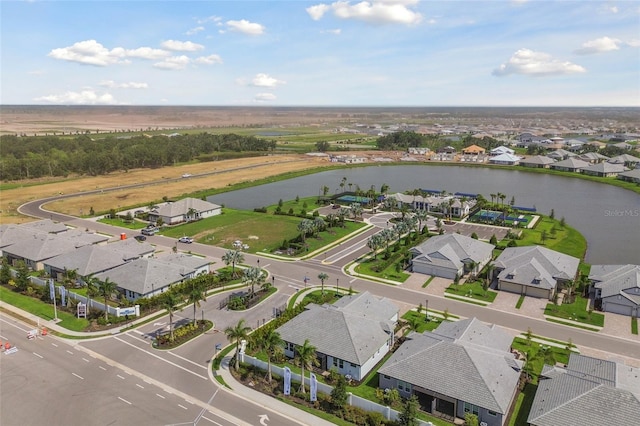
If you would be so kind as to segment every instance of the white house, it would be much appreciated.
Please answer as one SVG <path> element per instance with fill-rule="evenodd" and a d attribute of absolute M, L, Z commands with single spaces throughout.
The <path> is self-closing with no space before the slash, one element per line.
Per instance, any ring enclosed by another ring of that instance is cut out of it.
<path fill-rule="evenodd" d="M 153 222 L 161 219 L 164 224 L 174 224 L 206 218 L 221 214 L 222 210 L 221 206 L 209 202 L 194 198 L 185 198 L 175 202 L 171 202 L 164 204 L 153 210 L 149 214 L 149 220 Z"/>

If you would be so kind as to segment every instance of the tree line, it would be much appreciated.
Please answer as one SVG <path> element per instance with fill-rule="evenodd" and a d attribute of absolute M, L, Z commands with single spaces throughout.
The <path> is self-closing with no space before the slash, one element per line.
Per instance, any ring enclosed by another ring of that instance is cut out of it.
<path fill-rule="evenodd" d="M 19 137 L 15 135 L 0 135 L 0 180 L 16 180 L 46 177 L 65 177 L 72 174 L 97 176 L 120 170 L 125 171 L 137 168 L 154 168 L 192 161 L 211 161 L 232 156 L 264 153 L 275 149 L 276 141 L 260 139 L 254 136 L 243 136 L 235 134 L 212 134 L 205 133 L 177 135 L 171 137 L 138 135 L 130 138 L 108 137 L 101 139 L 93 139 L 88 135 L 83 135 L 72 138 L 67 137 L 47 136 Z"/>

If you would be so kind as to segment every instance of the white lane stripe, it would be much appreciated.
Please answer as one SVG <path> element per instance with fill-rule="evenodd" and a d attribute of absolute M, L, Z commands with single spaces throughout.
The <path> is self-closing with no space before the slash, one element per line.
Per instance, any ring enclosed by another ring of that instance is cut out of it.
<path fill-rule="evenodd" d="M 99 368 L 105 371 L 107 370 L 105 367 L 101 366 L 99 366 Z"/>
<path fill-rule="evenodd" d="M 42 357 L 40 354 L 33 352 L 32 352 L 34 355 L 42 359 L 43 359 L 43 355 Z"/>
<path fill-rule="evenodd" d="M 126 378 L 118 374 L 117 377 L 123 380 Z"/>
<path fill-rule="evenodd" d="M 142 389 L 144 389 L 144 386 L 140 385 L 141 384 L 136 384 L 136 386 Z"/>
<path fill-rule="evenodd" d="M 167 352 L 169 354 L 183 360 L 192 364 L 196 366 L 205 370 L 207 370 L 207 367 L 206 367 L 181 356 L 169 351 Z"/>
<path fill-rule="evenodd" d="M 84 379 L 83 377 L 78 375 L 79 374 L 73 373 L 71 374 L 82 380 L 84 380 Z"/>
<path fill-rule="evenodd" d="M 206 420 L 214 424 L 219 426 L 223 426 L 223 425 L 219 423 L 214 421 L 215 420 L 209 419 L 209 418 L 205 416 L 201 416 L 201 418 Z"/>
<path fill-rule="evenodd" d="M 88 363 L 91 362 L 89 360 L 83 357 L 82 360 Z"/>
<path fill-rule="evenodd" d="M 58 347 L 58 345 L 54 343 L 51 343 L 51 345 L 55 346 L 53 347 Z"/>
<path fill-rule="evenodd" d="M 167 363 L 173 366 L 181 369 L 187 372 L 204 380 L 209 381 L 208 377 L 203 376 L 185 368 L 179 365 L 165 359 L 149 351 L 140 348 L 118 337 L 113 338 L 117 340 L 132 347 Z"/>
<path fill-rule="evenodd" d="M 120 397 L 117 398 L 129 405 L 132 405 L 131 402 L 128 401 Z"/>
<path fill-rule="evenodd" d="M 188 410 L 188 408 L 180 404 L 177 405 L 185 410 Z"/>
<path fill-rule="evenodd" d="M 68 350 L 65 351 L 71 355 L 75 354 L 74 353 Z"/>
<path fill-rule="evenodd" d="M 161 398 L 164 399 L 166 398 L 162 395 L 156 393 L 156 397 L 157 396 Z"/>

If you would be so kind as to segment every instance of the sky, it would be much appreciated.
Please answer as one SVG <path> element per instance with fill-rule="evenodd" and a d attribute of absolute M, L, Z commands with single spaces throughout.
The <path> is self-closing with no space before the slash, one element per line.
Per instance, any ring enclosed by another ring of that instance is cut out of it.
<path fill-rule="evenodd" d="M 272 0 L 250 1 L 12 1 L 0 0 L 0 104 L 89 105 L 305 106 L 640 106 L 640 1 L 543 1 L 533 0 L 455 1 L 402 0 L 336 1 Z"/>

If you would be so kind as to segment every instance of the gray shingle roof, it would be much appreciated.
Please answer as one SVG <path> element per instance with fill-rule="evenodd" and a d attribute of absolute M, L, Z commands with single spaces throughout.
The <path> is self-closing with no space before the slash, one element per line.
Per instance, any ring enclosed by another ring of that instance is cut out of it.
<path fill-rule="evenodd" d="M 487 326 L 476 319 L 470 319 L 455 325 L 444 322 L 433 332 L 411 333 L 406 340 L 381 368 L 378 372 L 429 390 L 503 414 L 507 412 L 519 380 L 521 363 L 515 359 L 508 349 L 498 347 L 511 340 L 511 336 L 500 328 Z"/>
<path fill-rule="evenodd" d="M 363 317 L 378 321 L 388 321 L 398 314 L 398 307 L 387 298 L 379 298 L 367 291 L 352 295 L 344 296 L 332 305 L 336 308 L 359 314 Z"/>
<path fill-rule="evenodd" d="M 601 162 L 582 169 L 582 171 L 587 173 L 591 172 L 602 173 L 620 173 L 625 171 L 628 169 L 622 164 L 613 163 L 605 162 Z"/>
<path fill-rule="evenodd" d="M 417 255 L 414 260 L 422 261 L 439 265 L 460 268 L 465 260 L 477 262 L 483 261 L 490 257 L 494 246 L 491 244 L 484 242 L 459 234 L 454 233 L 435 236 L 430 238 L 425 242 L 412 248 L 411 252 Z"/>
<path fill-rule="evenodd" d="M 560 279 L 569 280 L 575 278 L 580 259 L 539 246 L 528 246 L 526 247 L 514 247 L 506 248 L 495 261 L 495 267 L 503 270 L 498 274 L 499 279 L 524 285 L 548 288 L 554 288 L 556 284 L 555 280 Z M 538 278 L 539 282 L 533 280 Z"/>
<path fill-rule="evenodd" d="M 628 425 L 637 424 L 640 414 L 640 400 L 638 396 L 640 388 L 640 382 L 637 369 L 608 361 L 587 357 L 572 353 L 567 368 L 551 368 L 546 366 L 540 379 L 527 422 L 536 426 L 582 426 L 587 424 L 602 425 Z M 616 380 L 621 376 L 623 380 Z M 631 382 L 635 381 L 635 388 Z"/>
<path fill-rule="evenodd" d="M 521 165 L 532 164 L 536 164 L 536 165 L 540 164 L 544 165 L 556 163 L 554 159 L 549 157 L 540 155 L 536 155 L 536 156 L 529 157 L 521 160 L 520 163 Z"/>
<path fill-rule="evenodd" d="M 26 222 L 20 226 L 48 233 L 58 233 L 67 231 L 68 229 L 65 224 L 59 222 L 55 222 L 50 219 L 45 219 L 31 222 Z"/>
<path fill-rule="evenodd" d="M 158 208 L 156 214 L 160 216 L 170 217 L 174 217 L 187 214 L 190 208 L 200 212 L 214 210 L 221 208 L 219 205 L 198 199 L 188 197 L 175 202 L 166 203 Z"/>
<path fill-rule="evenodd" d="M 589 279 L 595 282 L 594 287 L 601 289 L 601 297 L 607 297 L 619 294 L 626 290 L 640 288 L 640 265 L 626 264 L 628 265 L 592 265 L 589 276 Z"/>
<path fill-rule="evenodd" d="M 13 256 L 39 262 L 67 252 L 71 252 L 80 247 L 104 241 L 109 238 L 98 234 L 88 233 L 76 230 L 77 231 L 69 231 L 58 234 L 51 234 L 35 231 L 25 238 L 3 249 L 7 253 L 12 254 Z"/>
<path fill-rule="evenodd" d="M 196 270 L 205 266 L 209 264 L 210 262 L 204 258 L 183 253 L 169 253 L 157 257 L 158 260 L 169 263 L 186 268 L 188 270 Z"/>
<path fill-rule="evenodd" d="M 631 178 L 640 179 L 640 169 L 637 168 L 632 170 L 620 173 L 619 176 L 627 177 Z"/>
<path fill-rule="evenodd" d="M 140 258 L 94 276 L 99 280 L 103 280 L 108 277 L 113 282 L 117 283 L 118 287 L 135 292 L 139 294 L 146 294 L 182 281 L 187 274 L 194 271 L 187 270 L 183 267 L 154 259 Z"/>
<path fill-rule="evenodd" d="M 573 158 L 568 158 L 568 159 L 552 164 L 550 168 L 560 168 L 579 169 L 587 168 L 590 164 L 586 162 L 579 159 Z"/>

